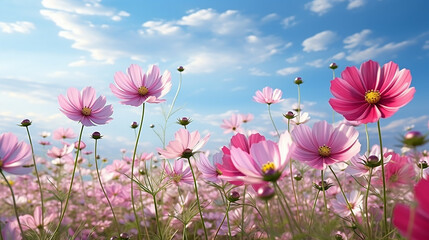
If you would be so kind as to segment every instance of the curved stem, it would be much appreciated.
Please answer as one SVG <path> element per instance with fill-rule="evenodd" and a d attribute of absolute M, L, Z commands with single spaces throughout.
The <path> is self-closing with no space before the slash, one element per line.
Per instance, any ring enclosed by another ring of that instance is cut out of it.
<path fill-rule="evenodd" d="M 273 184 L 275 188 L 276 189 L 277 189 L 281 196 L 290 214 L 290 216 L 289 216 L 293 223 L 299 231 L 300 232 L 302 233 L 302 231 L 300 227 L 297 223 L 294 217 L 294 215 L 289 205 L 283 192 L 280 188 L 276 181 Z M 279 201 L 281 204 L 284 209 L 283 203 L 280 201 Z M 286 214 L 286 211 L 285 212 Z"/>
<path fill-rule="evenodd" d="M 312 209 L 310 221 L 309 228 L 308 230 L 311 231 L 311 227 L 313 222 L 314 213 L 317 201 L 320 191 L 319 189 L 318 191 L 315 198 Z"/>
<path fill-rule="evenodd" d="M 156 197 L 156 193 L 152 193 L 152 195 L 154 203 L 155 212 L 156 218 L 157 229 L 159 236 L 161 240 L 163 239 L 163 235 L 162 235 L 160 226 L 159 217 L 158 209 L 157 204 Z"/>
<path fill-rule="evenodd" d="M 268 232 L 267 230 L 267 233 L 270 239 L 274 239 L 274 238 L 270 232 L 272 233 L 273 231 L 274 226 L 273 228 L 273 226 L 270 210 L 268 202 L 268 200 L 265 201 L 265 202 L 267 214 L 269 221 L 269 228 L 270 228 Z"/>
<path fill-rule="evenodd" d="M 25 239 L 24 232 L 21 225 L 17 209 L 16 202 L 14 194 L 12 187 L 7 179 L 4 174 L 2 170 L 0 168 L 0 173 L 4 179 L 11 192 L 14 208 L 15 214 L 18 224 L 19 228 L 21 232 L 21 236 Z M 1 235 L 1 231 L 0 233 Z"/>
<path fill-rule="evenodd" d="M 272 116 L 270 108 L 270 104 L 267 104 L 268 108 L 269 116 L 274 127 L 278 137 L 280 137 L 280 135 L 275 124 L 273 119 Z"/>
<path fill-rule="evenodd" d="M 134 180 L 134 167 L 137 150 L 139 140 L 141 133 L 144 118 L 145 108 L 145 103 L 143 103 L 142 106 L 142 111 L 141 118 L 139 126 L 139 130 L 137 135 L 135 144 L 134 148 L 133 153 L 131 168 L 131 194 L 131 200 L 133 212 L 134 214 L 137 227 L 138 233 L 137 239 L 141 240 L 141 233 L 140 224 L 135 205 L 134 194 L 133 184 Z"/>
<path fill-rule="evenodd" d="M 226 201 L 228 202 L 227 204 L 226 215 L 227 219 L 228 233 L 228 237 L 230 240 L 232 236 L 231 231 L 229 216 L 230 205 L 230 201 Z"/>
<path fill-rule="evenodd" d="M 202 223 L 205 235 L 205 239 L 208 240 L 208 236 L 207 231 L 205 225 L 204 219 L 202 213 L 201 207 L 199 199 L 198 190 L 196 179 L 193 168 L 191 163 L 190 158 L 187 158 L 193 178 L 194 183 L 194 187 L 197 203 L 201 220 L 201 224 Z"/>
<path fill-rule="evenodd" d="M 171 116 L 171 113 L 174 107 L 176 100 L 181 88 L 182 80 L 182 73 L 180 72 L 179 82 L 178 87 L 176 91 L 176 93 L 172 101 L 172 103 L 168 113 L 165 120 L 163 132 L 163 139 L 162 137 L 163 148 L 165 148 L 165 137 L 167 124 L 168 120 Z M 186 130 L 186 125 L 185 128 Z"/>
<path fill-rule="evenodd" d="M 32 158 L 34 166 L 37 179 L 37 182 L 39 187 L 41 202 L 41 225 L 44 226 L 44 210 L 45 212 L 44 204 L 44 200 L 41 182 L 40 183 L 40 179 L 36 162 L 34 150 L 32 141 L 29 130 L 28 126 L 26 126 L 27 136 L 28 134 L 29 141 L 31 148 L 32 154 Z"/>
<path fill-rule="evenodd" d="M 60 227 L 66 211 L 70 197 L 72 189 L 74 178 L 77 166 L 79 154 L 80 152 L 80 148 L 78 148 L 76 152 L 76 158 L 75 156 L 74 166 L 72 174 L 69 188 L 65 204 L 60 217 L 59 222 L 55 230 L 52 235 L 51 234 L 50 240 L 54 239 L 54 237 L 58 231 Z M 77 146 L 80 146 L 81 142 L 82 135 L 84 127 L 83 123 L 80 132 Z"/>
<path fill-rule="evenodd" d="M 243 240 L 244 238 L 245 229 L 244 228 L 244 222 L 245 206 L 245 200 L 246 198 L 247 184 L 244 188 L 242 204 L 242 208 L 241 223 L 241 239 Z"/>
<path fill-rule="evenodd" d="M 387 220 L 387 206 L 386 187 L 385 173 L 384 162 L 384 157 L 382 141 L 381 132 L 380 122 L 378 119 L 377 123 L 379 138 L 380 149 L 381 167 L 382 172 L 383 188 L 383 223 L 384 221 L 383 227 L 383 231 L 384 229 L 383 235 L 385 235 L 388 233 Z"/>
<path fill-rule="evenodd" d="M 97 177 L 101 188 L 105 197 L 112 212 L 114 220 L 118 235 L 120 234 L 120 230 L 118 222 L 112 206 L 107 194 L 103 186 L 100 175 L 99 170 L 97 157 L 97 145 L 98 141 L 99 140 L 95 139 L 95 152 L 94 150 L 95 158 L 95 162 Z"/>
<path fill-rule="evenodd" d="M 365 197 L 364 205 L 365 209 L 366 219 L 367 224 L 368 232 L 369 239 L 372 239 L 372 234 L 371 227 L 369 219 L 368 210 L 368 200 L 370 188 L 371 180 L 372 176 L 373 168 L 370 168 L 369 174 L 368 185 Z"/>

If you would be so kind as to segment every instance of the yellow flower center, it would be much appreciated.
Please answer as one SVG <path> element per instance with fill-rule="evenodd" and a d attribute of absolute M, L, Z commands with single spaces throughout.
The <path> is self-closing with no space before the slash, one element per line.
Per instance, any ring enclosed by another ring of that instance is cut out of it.
<path fill-rule="evenodd" d="M 268 172 L 270 170 L 275 170 L 275 166 L 273 162 L 267 162 L 267 163 L 262 165 L 262 171 L 264 174 Z"/>
<path fill-rule="evenodd" d="M 378 90 L 370 90 L 365 93 L 365 99 L 368 103 L 373 104 L 375 104 L 379 102 L 381 98 L 381 96 Z"/>
<path fill-rule="evenodd" d="M 325 145 L 322 146 L 318 148 L 318 152 L 321 157 L 329 157 L 331 154 L 331 148 Z"/>
<path fill-rule="evenodd" d="M 0 169 L 2 167 L 3 163 L 3 162 L 0 158 Z"/>
<path fill-rule="evenodd" d="M 179 183 L 181 181 L 182 177 L 182 175 L 176 174 L 175 173 L 172 177 L 172 180 L 177 183 Z"/>
<path fill-rule="evenodd" d="M 347 203 L 347 207 L 349 210 L 353 210 L 354 206 L 354 203 L 347 202 L 349 203 Z"/>
<path fill-rule="evenodd" d="M 145 87 L 143 86 L 138 89 L 138 93 L 142 96 L 144 96 L 148 93 L 148 89 Z"/>
<path fill-rule="evenodd" d="M 222 171 L 218 169 L 216 169 L 216 174 L 219 175 L 217 176 L 222 175 Z"/>
<path fill-rule="evenodd" d="M 92 108 L 84 107 L 81 111 L 84 116 L 89 116 L 90 115 L 92 110 L 90 109 Z"/>

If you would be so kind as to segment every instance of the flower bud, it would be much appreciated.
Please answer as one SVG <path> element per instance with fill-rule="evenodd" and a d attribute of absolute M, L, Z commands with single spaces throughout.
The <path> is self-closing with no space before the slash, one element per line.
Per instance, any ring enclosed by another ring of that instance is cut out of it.
<path fill-rule="evenodd" d="M 332 70 L 336 70 L 334 69 L 338 68 L 337 64 L 333 62 L 333 63 L 330 64 L 329 68 L 331 68 Z"/>
<path fill-rule="evenodd" d="M 115 236 L 113 236 L 109 239 L 112 240 L 117 240 L 119 238 Z"/>
<path fill-rule="evenodd" d="M 260 187 L 257 191 L 257 196 L 260 198 L 264 200 L 268 200 L 272 198 L 275 194 L 275 192 L 273 188 L 267 185 Z"/>
<path fill-rule="evenodd" d="M 303 82 L 302 78 L 301 77 L 297 77 L 296 79 L 295 77 L 294 83 L 298 85 L 302 84 Z"/>
<path fill-rule="evenodd" d="M 176 69 L 180 72 L 183 72 L 185 70 L 183 66 L 180 66 Z"/>
<path fill-rule="evenodd" d="M 366 161 L 363 161 L 365 166 L 372 168 L 373 168 L 377 167 L 381 165 L 381 162 L 377 156 L 373 155 L 372 155 L 368 157 Z"/>
<path fill-rule="evenodd" d="M 100 133 L 96 131 L 97 132 L 93 132 L 91 136 L 92 138 L 98 140 L 96 139 L 101 139 L 102 137 L 101 133 Z"/>
<path fill-rule="evenodd" d="M 139 169 L 140 176 L 141 175 L 145 175 L 146 173 L 147 172 L 143 169 Z"/>
<path fill-rule="evenodd" d="M 183 126 L 186 126 L 192 122 L 192 121 L 191 119 L 186 117 L 182 117 L 182 118 L 177 119 L 177 123 Z"/>
<path fill-rule="evenodd" d="M 322 182 L 321 180 L 318 184 L 314 183 L 313 182 L 313 187 L 314 187 L 320 191 L 327 190 L 334 185 L 325 181 Z"/>
<path fill-rule="evenodd" d="M 302 180 L 303 176 L 299 173 L 298 173 L 294 175 L 294 179 L 297 181 L 298 181 Z"/>
<path fill-rule="evenodd" d="M 421 161 L 416 165 L 421 169 L 426 169 L 428 167 L 428 163 L 425 161 Z"/>
<path fill-rule="evenodd" d="M 423 135 L 418 131 L 410 131 L 406 133 L 402 141 L 405 146 L 412 148 L 423 145 L 429 141 L 429 140 L 425 139 L 427 137 Z"/>
<path fill-rule="evenodd" d="M 30 126 L 32 122 L 28 119 L 23 119 L 25 120 L 22 120 L 20 125 L 18 126 L 26 127 Z"/>
<path fill-rule="evenodd" d="M 139 125 L 138 123 L 134 121 L 133 123 L 132 121 L 131 127 L 132 129 L 136 129 Z"/>
<path fill-rule="evenodd" d="M 234 202 L 239 200 L 240 196 L 240 195 L 237 191 L 233 191 L 231 192 L 230 192 L 227 198 L 230 202 Z"/>
<path fill-rule="evenodd" d="M 335 240 L 343 240 L 343 239 L 342 235 L 337 233 L 336 235 L 335 233 Z"/>
<path fill-rule="evenodd" d="M 121 233 L 119 236 L 121 240 L 128 240 L 129 239 L 129 235 L 126 233 Z"/>
<path fill-rule="evenodd" d="M 149 126 L 150 128 L 154 128 L 156 126 L 154 124 L 150 124 Z"/>
<path fill-rule="evenodd" d="M 288 111 L 288 113 L 282 115 L 287 119 L 289 119 L 289 120 L 294 118 L 295 116 L 295 115 L 292 111 Z"/>

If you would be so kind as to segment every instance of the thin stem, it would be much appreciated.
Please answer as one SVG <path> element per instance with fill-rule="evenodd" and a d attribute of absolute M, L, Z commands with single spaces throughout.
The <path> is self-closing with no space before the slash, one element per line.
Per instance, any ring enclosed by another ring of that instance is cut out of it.
<path fill-rule="evenodd" d="M 267 230 L 267 233 L 270 239 L 274 239 L 274 238 L 270 232 L 272 233 L 274 229 L 271 216 L 270 210 L 268 202 L 268 200 L 265 201 L 265 202 L 267 214 L 269 221 L 269 228 L 270 228 L 268 232 Z"/>
<path fill-rule="evenodd" d="M 134 194 L 133 184 L 134 180 L 134 166 L 137 150 L 139 140 L 141 133 L 144 118 L 145 108 L 145 103 L 143 103 L 142 106 L 142 111 L 141 118 L 139 126 L 139 130 L 137 135 L 133 153 L 131 168 L 131 199 L 132 207 L 135 218 L 136 223 L 138 232 L 137 239 L 140 240 L 141 238 L 142 232 L 141 234 L 140 224 L 137 212 L 135 205 Z"/>
<path fill-rule="evenodd" d="M 301 85 L 297 84 L 298 96 L 298 109 L 297 114 L 298 112 L 297 118 L 297 122 L 300 123 L 300 119 L 301 113 L 302 112 L 301 109 L 300 105 L 301 101 L 300 86 Z"/>
<path fill-rule="evenodd" d="M 380 121 L 377 121 L 378 132 L 379 136 L 380 153 L 381 163 L 382 176 L 383 184 L 383 223 L 384 221 L 383 227 L 383 231 L 384 229 L 383 235 L 387 234 L 388 230 L 387 225 L 387 205 L 386 186 L 385 174 L 384 161 L 384 157 L 382 141 L 381 132 Z"/>
<path fill-rule="evenodd" d="M 97 145 L 98 141 L 99 140 L 95 139 L 95 152 L 94 150 L 95 158 L 95 162 L 97 177 L 101 188 L 105 197 L 112 212 L 114 220 L 118 235 L 120 234 L 120 230 L 118 222 L 115 215 L 114 210 L 109 199 L 107 194 L 103 186 L 100 175 L 99 170 L 97 156 Z"/>
<path fill-rule="evenodd" d="M 241 223 L 241 239 L 243 240 L 244 238 L 245 229 L 244 228 L 244 222 L 245 206 L 245 200 L 246 198 L 247 184 L 244 188 L 242 204 L 242 208 Z"/>
<path fill-rule="evenodd" d="M 181 88 L 182 80 L 182 73 L 180 72 L 179 82 L 178 87 L 176 91 L 176 93 L 172 101 L 172 103 L 168 113 L 165 120 L 163 132 L 163 139 L 162 137 L 163 148 L 165 148 L 165 137 L 167 124 L 168 120 L 171 116 L 171 113 L 174 107 L 176 100 Z M 186 127 L 185 128 L 186 130 Z"/>
<path fill-rule="evenodd" d="M 320 191 L 321 190 L 318 190 L 313 204 L 311 215 L 310 222 L 308 230 L 311 231 L 311 227 L 313 222 L 314 213 L 317 201 Z"/>
<path fill-rule="evenodd" d="M 76 158 L 75 156 L 74 166 L 72 174 L 69 188 L 65 204 L 60 217 L 59 222 L 55 230 L 52 235 L 51 234 L 50 240 L 54 239 L 54 237 L 58 231 L 61 225 L 63 219 L 65 215 L 70 197 L 72 189 L 74 178 L 77 166 L 79 154 L 80 152 L 80 148 L 78 148 L 76 152 Z M 77 146 L 80 146 L 81 142 L 82 135 L 84 127 L 83 123 L 80 132 Z"/>
<path fill-rule="evenodd" d="M 323 194 L 324 203 L 325 213 L 327 216 L 328 212 L 327 203 L 326 196 L 325 191 L 326 193 L 325 187 L 324 176 L 324 172 L 325 171 L 321 170 L 321 178 L 322 184 L 321 182 Z"/>
<path fill-rule="evenodd" d="M 199 199 L 198 190 L 196 179 L 193 168 L 189 157 L 188 159 L 187 157 L 193 178 L 194 184 L 194 188 L 197 201 L 197 203 L 201 220 L 201 224 L 202 223 L 205 235 L 205 239 L 208 240 L 208 236 L 207 231 L 205 225 L 204 219 L 202 213 L 201 207 Z"/>
<path fill-rule="evenodd" d="M 368 128 L 367 124 L 364 124 L 365 126 L 366 139 L 367 143 L 367 154 L 369 158 L 370 150 L 370 142 Z"/>
<path fill-rule="evenodd" d="M 157 229 L 159 236 L 161 240 L 163 239 L 163 235 L 162 235 L 160 226 L 158 210 L 156 198 L 156 193 L 152 193 L 152 195 L 154 203 L 155 212 L 156 218 Z"/>
<path fill-rule="evenodd" d="M 12 187 L 7 179 L 4 174 L 2 170 L 0 168 L 0 173 L 4 179 L 9 188 L 11 192 L 14 208 L 15 214 L 18 224 L 19 228 L 21 232 L 21 236 L 25 239 L 24 232 L 21 225 L 17 209 L 16 202 L 14 194 Z M 1 236 L 1 231 L 0 234 Z"/>
<path fill-rule="evenodd" d="M 292 159 L 290 159 L 290 175 L 292 188 L 294 196 L 297 211 L 298 221 L 299 223 L 300 221 L 300 213 L 298 201 L 297 194 L 295 188 L 294 180 L 292 172 Z"/>
<path fill-rule="evenodd" d="M 267 104 L 268 108 L 269 116 L 273 125 L 278 136 L 279 138 L 280 136 L 280 135 L 275 124 L 273 119 L 272 116 L 271 112 L 270 107 L 271 104 Z"/>
<path fill-rule="evenodd" d="M 372 176 L 373 168 L 370 168 L 369 175 L 367 190 L 366 192 L 364 204 L 365 208 L 366 221 L 367 223 L 368 233 L 369 239 L 372 239 L 372 235 L 371 226 L 369 219 L 368 210 L 368 200 L 370 189 L 371 180 Z"/>
<path fill-rule="evenodd" d="M 34 166 L 37 179 L 37 182 L 39 187 L 41 202 L 41 225 L 44 226 L 44 210 L 45 212 L 44 204 L 44 200 L 41 182 L 40 183 L 40 179 L 36 162 L 34 150 L 32 141 L 28 126 L 25 126 L 29 140 L 29 141 L 31 148 L 32 154 L 32 158 Z"/>
<path fill-rule="evenodd" d="M 231 239 L 232 233 L 231 235 L 231 230 L 229 216 L 230 205 L 230 201 L 227 201 L 227 205 L 226 214 L 227 219 L 228 233 L 228 238 Z"/>
<path fill-rule="evenodd" d="M 226 214 L 225 214 L 218 228 L 217 229 L 217 230 L 213 239 L 216 239 L 217 236 L 219 231 L 225 220 L 227 216 Z"/>
<path fill-rule="evenodd" d="M 332 124 L 336 123 L 335 122 L 335 112 L 333 108 L 332 110 Z M 333 69 L 332 68 L 333 72 L 333 79 L 335 79 L 336 78 L 335 74 L 335 70 Z"/>
<path fill-rule="evenodd" d="M 276 189 L 277 189 L 281 196 L 290 214 L 289 218 L 290 217 L 294 225 L 298 228 L 299 232 L 303 233 L 300 227 L 297 223 L 293 215 L 294 215 L 289 205 L 283 192 L 280 188 L 276 181 L 273 184 Z M 282 207 L 284 208 L 282 201 L 278 201 L 280 202 Z M 286 214 L 286 211 L 285 212 Z"/>

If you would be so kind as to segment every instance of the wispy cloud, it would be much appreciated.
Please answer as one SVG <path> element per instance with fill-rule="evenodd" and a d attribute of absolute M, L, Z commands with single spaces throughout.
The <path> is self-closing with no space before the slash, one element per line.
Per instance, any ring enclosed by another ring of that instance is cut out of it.
<path fill-rule="evenodd" d="M 332 43 L 336 36 L 337 35 L 333 32 L 328 30 L 316 34 L 313 36 L 306 39 L 302 42 L 303 50 L 306 52 L 319 51 L 326 50 L 328 45 Z"/>
<path fill-rule="evenodd" d="M 411 41 L 401 41 L 403 42 L 395 43 L 393 42 L 382 45 L 377 44 L 368 48 L 361 50 L 356 50 L 352 51 L 347 55 L 346 59 L 349 61 L 356 62 L 356 63 L 365 61 L 365 60 L 374 58 L 380 55 L 382 55 L 388 53 L 395 52 L 411 44 L 413 42 Z"/>
<path fill-rule="evenodd" d="M 17 21 L 15 22 L 0 22 L 0 28 L 2 32 L 7 33 L 30 33 L 34 28 L 35 30 L 35 26 L 33 23 L 26 21 Z"/>
<path fill-rule="evenodd" d="M 280 69 L 275 72 L 278 74 L 284 76 L 293 74 L 298 72 L 302 69 L 299 67 L 285 67 L 287 68 Z"/>
<path fill-rule="evenodd" d="M 290 16 L 282 20 L 282 24 L 284 28 L 289 28 L 295 26 L 297 24 L 296 17 L 294 16 Z"/>
<path fill-rule="evenodd" d="M 251 75 L 258 76 L 270 76 L 270 74 L 261 70 L 257 68 L 250 68 L 249 71 Z"/>
<path fill-rule="evenodd" d="M 349 0 L 349 2 L 347 6 L 347 9 L 351 10 L 352 9 L 358 8 L 364 6 L 366 2 L 365 0 Z"/>
<path fill-rule="evenodd" d="M 326 13 L 333 7 L 335 3 L 345 1 L 343 0 L 313 0 L 305 5 L 306 8 L 313 12 L 317 13 L 318 15 L 322 15 Z"/>
<path fill-rule="evenodd" d="M 365 29 L 358 33 L 356 33 L 345 38 L 343 41 L 345 45 L 344 48 L 349 49 L 354 48 L 360 45 L 369 46 L 372 44 L 371 41 L 368 40 L 368 36 L 371 34 L 371 30 L 367 29 Z"/>

